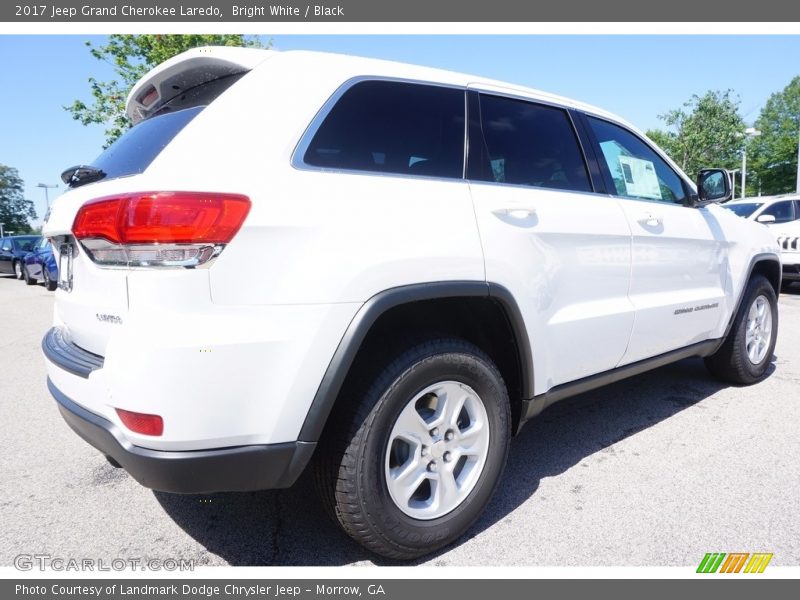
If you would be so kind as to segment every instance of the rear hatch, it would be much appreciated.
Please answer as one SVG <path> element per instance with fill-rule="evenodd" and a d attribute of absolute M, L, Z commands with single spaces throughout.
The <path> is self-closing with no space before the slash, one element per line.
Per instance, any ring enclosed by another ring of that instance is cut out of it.
<path fill-rule="evenodd" d="M 56 200 L 43 232 L 53 241 L 53 249 L 59 268 L 59 288 L 56 293 L 55 325 L 64 328 L 67 339 L 92 353 L 104 356 L 107 343 L 114 330 L 125 322 L 129 309 L 128 277 L 132 269 L 177 269 L 192 268 L 210 260 L 235 232 L 249 209 L 249 202 L 246 198 L 166 190 L 149 183 L 147 169 L 167 146 L 212 102 L 257 64 L 270 56 L 268 51 L 237 48 L 200 48 L 179 55 L 152 70 L 132 90 L 128 100 L 127 111 L 135 125 L 90 163 L 67 169 L 61 176 L 71 189 Z"/>

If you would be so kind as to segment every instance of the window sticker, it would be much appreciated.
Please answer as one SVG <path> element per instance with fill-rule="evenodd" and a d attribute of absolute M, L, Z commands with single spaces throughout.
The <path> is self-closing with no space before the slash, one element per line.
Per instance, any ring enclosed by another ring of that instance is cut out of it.
<path fill-rule="evenodd" d="M 618 159 L 622 173 L 627 195 L 642 198 L 661 200 L 663 199 L 654 163 L 650 161 L 630 156 L 619 155 Z"/>

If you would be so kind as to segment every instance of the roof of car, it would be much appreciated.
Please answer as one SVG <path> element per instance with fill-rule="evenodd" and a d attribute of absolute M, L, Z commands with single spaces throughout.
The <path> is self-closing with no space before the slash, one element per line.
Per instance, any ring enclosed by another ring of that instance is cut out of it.
<path fill-rule="evenodd" d="M 751 204 L 755 203 L 762 204 L 767 204 L 784 200 L 800 200 L 800 196 L 796 193 L 792 193 L 790 194 L 784 194 L 772 196 L 768 196 L 750 197 L 742 199 L 732 200 L 726 203 L 728 205 Z"/>
<path fill-rule="evenodd" d="M 137 105 L 135 100 L 148 85 L 150 81 L 172 75 L 199 63 L 223 65 L 223 69 L 248 71 L 257 69 L 271 60 L 288 60 L 296 62 L 298 66 L 306 67 L 324 72 L 337 71 L 345 77 L 365 76 L 388 77 L 431 82 L 462 87 L 474 86 L 480 89 L 524 96 L 545 102 L 573 108 L 621 123 L 633 129 L 637 128 L 615 114 L 594 106 L 565 97 L 528 87 L 475 75 L 406 63 L 341 54 L 302 50 L 280 51 L 276 50 L 238 47 L 219 47 L 211 46 L 191 49 L 173 57 L 155 67 L 141 78 L 133 87 L 127 98 L 127 112 L 132 119 L 136 113 Z"/>

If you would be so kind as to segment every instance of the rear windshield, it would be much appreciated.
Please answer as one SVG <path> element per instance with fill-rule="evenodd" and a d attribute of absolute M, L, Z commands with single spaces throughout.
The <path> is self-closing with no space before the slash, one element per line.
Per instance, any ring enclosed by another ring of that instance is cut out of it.
<path fill-rule="evenodd" d="M 104 180 L 143 173 L 158 155 L 191 120 L 220 95 L 242 77 L 246 73 L 238 73 L 198 85 L 178 93 L 162 106 L 150 117 L 131 128 L 90 164 L 106 173 Z"/>
<path fill-rule="evenodd" d="M 105 179 L 109 179 L 142 173 L 156 157 L 189 122 L 204 109 L 203 105 L 165 114 L 145 120 L 129 130 L 94 160 L 90 164 L 106 173 Z"/>
<path fill-rule="evenodd" d="M 764 203 L 743 203 L 741 204 L 733 204 L 721 205 L 725 208 L 730 210 L 736 214 L 741 217 L 747 218 Z"/>

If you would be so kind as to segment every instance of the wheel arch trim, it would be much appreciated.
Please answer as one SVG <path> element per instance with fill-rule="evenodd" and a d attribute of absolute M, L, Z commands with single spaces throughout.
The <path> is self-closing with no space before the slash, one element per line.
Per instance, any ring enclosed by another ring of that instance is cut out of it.
<path fill-rule="evenodd" d="M 533 397 L 533 363 L 529 339 L 522 315 L 512 293 L 501 285 L 482 281 L 445 281 L 400 286 L 383 291 L 370 298 L 358 311 L 348 326 L 327 368 L 313 399 L 298 437 L 302 441 L 318 441 L 348 373 L 358 352 L 372 327 L 383 314 L 392 309 L 413 302 L 451 298 L 488 298 L 498 302 L 513 332 L 517 349 L 523 397 Z"/>

